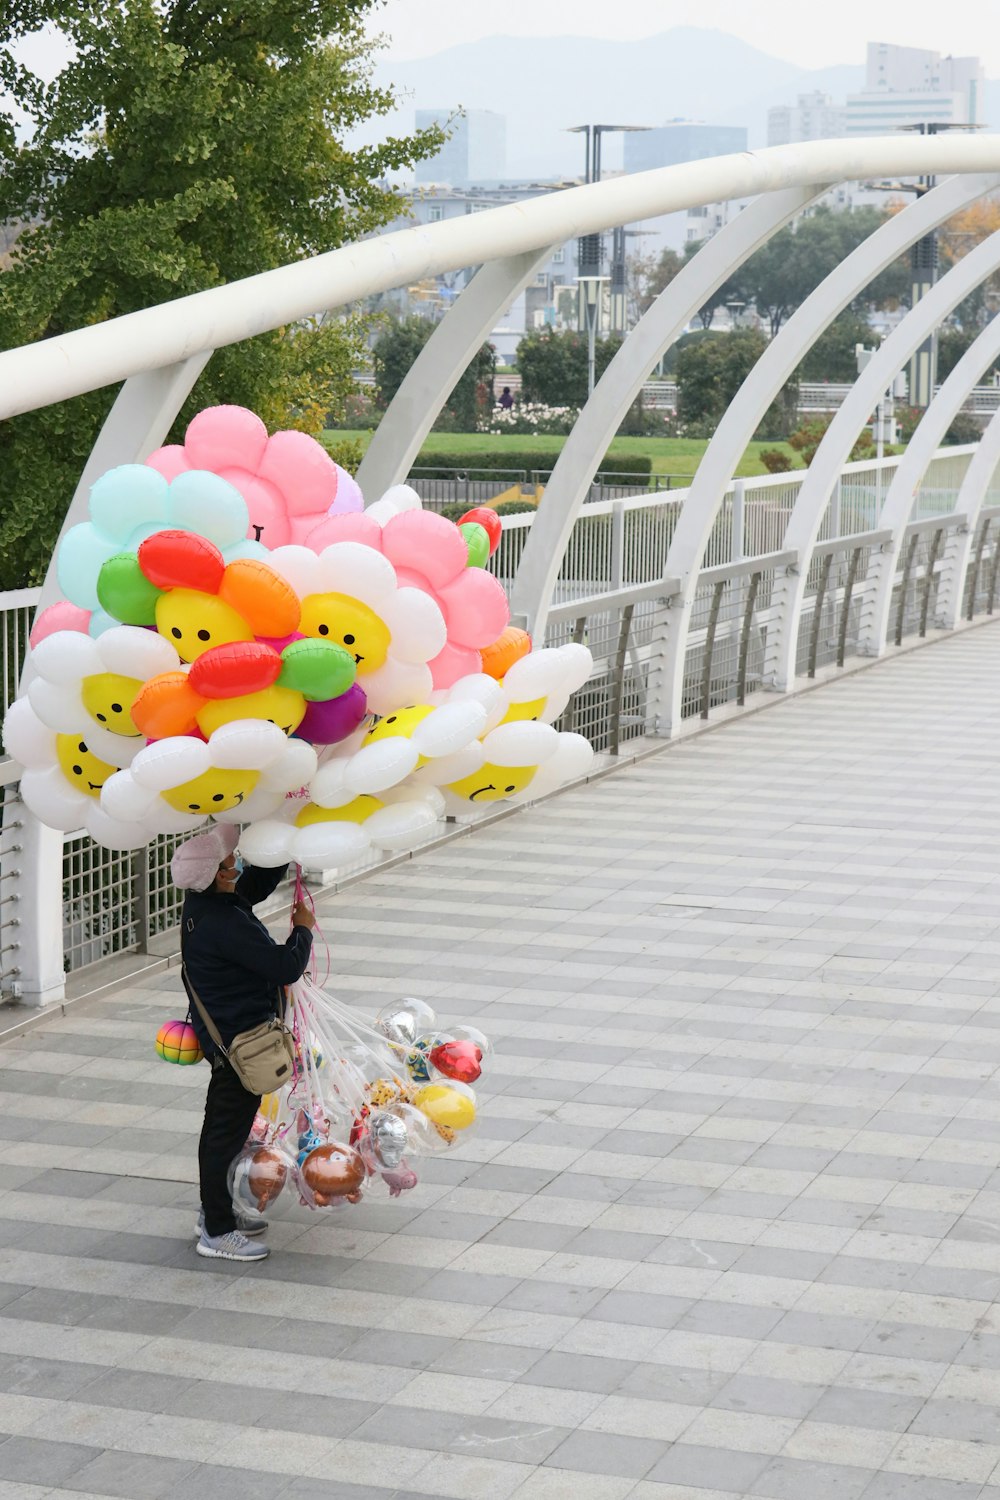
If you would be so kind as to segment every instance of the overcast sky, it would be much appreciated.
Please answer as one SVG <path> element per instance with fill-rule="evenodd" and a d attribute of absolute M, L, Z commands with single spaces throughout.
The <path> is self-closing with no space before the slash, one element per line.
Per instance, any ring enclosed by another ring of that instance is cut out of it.
<path fill-rule="evenodd" d="M 476 0 L 390 0 L 372 16 L 372 28 L 389 36 L 388 59 L 410 59 L 438 52 L 449 46 L 500 33 L 525 37 L 566 34 L 635 39 L 664 32 L 674 26 L 685 25 L 725 30 L 768 53 L 804 67 L 864 62 L 865 42 L 877 39 L 957 54 L 979 54 L 990 77 L 1000 77 L 1000 2 L 994 0 L 880 0 L 825 0 L 811 5 L 800 0 L 634 0 L 615 6 L 600 0 L 500 0 L 499 4 Z"/>

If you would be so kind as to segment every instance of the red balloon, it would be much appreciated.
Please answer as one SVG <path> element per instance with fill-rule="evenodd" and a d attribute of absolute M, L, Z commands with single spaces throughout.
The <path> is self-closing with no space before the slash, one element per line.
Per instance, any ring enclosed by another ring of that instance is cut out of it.
<path fill-rule="evenodd" d="M 195 533 L 179 530 L 157 532 L 143 541 L 138 548 L 139 565 L 144 576 L 157 587 L 164 589 L 183 587 L 214 594 L 218 591 L 226 567 L 220 551 L 209 539 Z"/>
<path fill-rule="evenodd" d="M 227 699 L 261 691 L 271 686 L 279 676 L 282 668 L 281 656 L 270 646 L 258 641 L 237 641 L 210 648 L 192 663 L 188 679 L 192 688 L 203 697 L 213 699 Z"/>
<path fill-rule="evenodd" d="M 476 523 L 483 527 L 489 538 L 490 552 L 491 556 L 495 552 L 499 544 L 502 532 L 502 523 L 496 511 L 487 507 L 474 507 L 461 516 L 457 524 L 461 526 L 465 523 Z"/>
<path fill-rule="evenodd" d="M 432 1065 L 446 1077 L 468 1084 L 475 1082 L 481 1075 L 482 1052 L 480 1048 L 470 1040 L 461 1039 L 444 1042 L 431 1049 L 428 1055 Z"/>

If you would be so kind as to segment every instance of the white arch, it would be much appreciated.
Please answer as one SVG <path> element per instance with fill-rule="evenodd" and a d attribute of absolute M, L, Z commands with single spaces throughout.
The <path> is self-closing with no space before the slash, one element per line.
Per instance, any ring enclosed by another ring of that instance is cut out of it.
<path fill-rule="evenodd" d="M 772 601 L 781 623 L 765 672 L 779 691 L 790 691 L 793 685 L 798 630 L 808 571 L 808 564 L 835 480 L 868 416 L 903 365 L 945 316 L 1000 264 L 1000 230 L 971 251 L 917 303 L 874 354 L 829 425 L 803 481 L 784 537 L 784 549 L 798 552 L 797 571 L 776 577 Z M 873 556 L 870 567 L 877 576 L 888 568 L 893 574 L 907 514 L 887 548 Z M 869 641 L 885 640 L 884 618 L 870 631 Z"/>
<path fill-rule="evenodd" d="M 951 422 L 978 379 L 1000 353 L 1000 318 L 994 317 L 958 362 L 927 409 L 907 447 L 887 492 L 878 523 L 881 528 L 893 528 L 894 542 L 883 550 L 877 566 L 877 588 L 872 606 L 863 617 L 859 633 L 859 652 L 869 655 L 880 655 L 886 646 L 895 571 L 906 525 L 911 517 L 914 497 L 933 455 L 942 442 Z M 994 249 L 1000 250 L 1000 237 Z"/>
<path fill-rule="evenodd" d="M 147 369 L 180 363 L 197 353 L 231 344 L 333 307 L 428 276 L 530 251 L 618 225 L 713 201 L 755 195 L 814 182 L 881 174 L 908 175 L 999 170 L 1000 144 L 998 137 L 944 136 L 821 141 L 737 154 L 612 179 L 431 225 L 378 236 L 297 263 L 0 354 L 0 419 L 129 378 Z"/>
<path fill-rule="evenodd" d="M 496 319 L 531 279 L 537 267 L 549 257 L 552 248 L 546 247 L 540 252 L 536 249 L 488 263 L 478 271 L 448 314 L 437 326 L 400 385 L 370 443 L 356 477 L 370 504 L 392 485 L 404 479 L 451 391 L 496 323 Z"/>
<path fill-rule="evenodd" d="M 512 616 L 523 620 L 539 640 L 543 638 L 547 614 L 567 543 L 595 472 L 623 418 L 659 358 L 678 337 L 705 301 L 728 277 L 790 219 L 830 185 L 815 183 L 759 197 L 715 235 L 665 288 L 616 353 L 577 420 L 559 456 L 526 541 L 511 595 Z"/>
<path fill-rule="evenodd" d="M 834 269 L 789 318 L 748 375 L 719 424 L 698 467 L 673 536 L 663 575 L 682 581 L 672 609 L 661 611 L 659 622 L 663 644 L 663 659 L 654 708 L 667 733 L 679 724 L 687 637 L 702 558 L 731 477 L 765 412 L 818 336 L 872 279 L 925 233 L 998 184 L 996 175 L 953 176 L 886 222 Z M 792 546 L 786 535 L 783 546 Z"/>
<path fill-rule="evenodd" d="M 1000 407 L 988 424 L 973 455 L 959 490 L 955 509 L 956 527 L 949 535 L 943 556 L 937 596 L 938 623 L 942 629 L 954 629 L 962 606 L 962 595 L 975 536 L 976 526 L 990 482 L 1000 462 Z M 995 319 L 992 326 L 996 327 L 1000 320 Z"/>

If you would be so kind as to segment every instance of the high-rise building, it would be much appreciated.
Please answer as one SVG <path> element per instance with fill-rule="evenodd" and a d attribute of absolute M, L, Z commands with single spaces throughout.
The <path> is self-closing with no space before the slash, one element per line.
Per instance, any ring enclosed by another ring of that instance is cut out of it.
<path fill-rule="evenodd" d="M 843 137 L 846 130 L 846 113 L 844 107 L 836 105 L 830 95 L 820 91 L 799 94 L 795 106 L 779 106 L 768 110 L 767 146 L 777 146 L 806 141 Z"/>
<path fill-rule="evenodd" d="M 418 183 L 436 183 L 465 188 L 473 184 L 484 186 L 500 182 L 506 174 L 506 117 L 491 110 L 471 109 L 455 120 L 453 109 L 421 109 L 416 111 L 416 127 L 420 129 L 437 124 L 449 127 L 450 137 L 434 157 L 417 163 L 414 176 Z"/>
<path fill-rule="evenodd" d="M 956 58 L 931 51 L 885 43 L 868 43 L 865 89 L 847 96 L 847 132 L 849 136 L 886 134 L 914 124 L 967 125 L 981 122 L 985 73 L 979 57 Z"/>
<path fill-rule="evenodd" d="M 628 173 L 644 171 L 715 156 L 741 152 L 747 150 L 747 131 L 745 127 L 717 126 L 678 118 L 658 127 L 626 134 L 624 139 L 624 171 Z"/>

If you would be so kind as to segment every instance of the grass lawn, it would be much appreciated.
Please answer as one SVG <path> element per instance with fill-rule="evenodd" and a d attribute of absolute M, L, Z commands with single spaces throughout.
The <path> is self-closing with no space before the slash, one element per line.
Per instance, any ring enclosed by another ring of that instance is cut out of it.
<path fill-rule="evenodd" d="M 437 453 L 446 452 L 455 456 L 456 465 L 460 465 L 465 455 L 485 448 L 538 453 L 541 468 L 545 459 L 556 457 L 566 439 L 556 436 L 534 436 L 432 433 L 425 444 Z M 691 476 L 707 446 L 707 440 L 647 437 L 615 437 L 609 450 L 611 454 L 650 454 L 654 474 Z M 788 454 L 796 468 L 804 467 L 799 455 L 784 442 L 765 441 L 750 443 L 736 471 L 740 477 L 767 473 L 758 456 L 762 449 L 778 449 Z M 329 441 L 357 438 L 366 448 L 372 433 L 365 431 L 327 431 Z"/>

